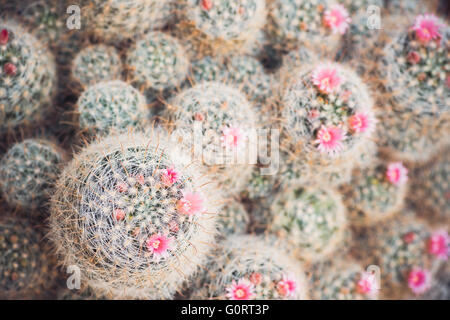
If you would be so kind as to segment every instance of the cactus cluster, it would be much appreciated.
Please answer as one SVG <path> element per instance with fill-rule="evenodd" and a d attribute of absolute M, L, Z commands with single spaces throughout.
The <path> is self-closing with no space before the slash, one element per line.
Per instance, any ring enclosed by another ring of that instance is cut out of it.
<path fill-rule="evenodd" d="M 191 160 L 188 151 L 178 148 L 166 133 L 154 131 L 147 134 L 140 133 L 108 137 L 92 144 L 75 157 L 61 174 L 52 202 L 50 222 L 51 230 L 50 235 L 65 265 L 77 265 L 80 269 L 84 279 L 97 294 L 118 298 L 147 298 L 156 299 L 171 298 L 187 276 L 191 276 L 204 258 L 214 240 L 215 218 L 218 206 L 217 193 L 211 184 L 204 184 L 207 177 Z M 93 262 L 92 255 L 97 256 Z"/>
<path fill-rule="evenodd" d="M 46 47 L 14 21 L 10 21 L 0 20 L 0 68 L 1 72 L 0 83 L 0 131 L 4 132 L 9 129 L 22 125 L 29 124 L 41 119 L 45 110 L 51 106 L 52 98 L 54 92 L 55 76 L 55 69 L 53 57 Z"/>
<path fill-rule="evenodd" d="M 206 283 L 201 287 L 194 288 L 191 297 L 193 299 L 249 300 L 257 299 L 306 299 L 308 292 L 305 276 L 301 266 L 296 261 L 289 258 L 278 246 L 274 246 L 273 239 L 264 239 L 248 235 L 237 235 L 228 238 L 214 256 L 214 261 L 210 263 L 210 267 L 203 275 Z"/>
<path fill-rule="evenodd" d="M 116 81 L 104 81 L 88 87 L 80 96 L 77 103 L 77 112 L 79 116 L 79 126 L 82 131 L 91 136 L 98 135 L 106 135 L 112 130 L 124 131 L 131 128 L 142 128 L 149 120 L 150 115 L 146 103 L 145 97 L 136 89 L 130 85 L 117 79 Z"/>
<path fill-rule="evenodd" d="M 58 176 L 60 169 L 65 157 L 64 151 L 50 141 L 42 139 L 28 139 L 12 146 L 3 157 L 0 163 L 0 188 L 3 196 L 10 205 L 28 209 L 42 207 L 46 202 L 53 191 L 53 186 Z"/>

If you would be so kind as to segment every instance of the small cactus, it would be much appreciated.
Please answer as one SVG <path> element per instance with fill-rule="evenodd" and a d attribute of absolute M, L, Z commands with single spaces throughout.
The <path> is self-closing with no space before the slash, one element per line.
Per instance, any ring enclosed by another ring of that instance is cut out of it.
<path fill-rule="evenodd" d="M 53 186 L 57 178 L 60 171 L 60 167 L 65 159 L 64 151 L 49 141 L 40 139 L 28 139 L 16 144 L 10 148 L 0 163 L 0 188 L 4 197 L 9 204 L 20 208 L 31 209 L 42 207 L 46 202 L 53 191 Z"/>
<path fill-rule="evenodd" d="M 232 201 L 226 203 L 221 210 L 217 219 L 218 221 L 218 233 L 219 237 L 224 238 L 236 234 L 245 234 L 247 230 L 249 222 L 249 217 L 247 212 L 243 205 L 234 199 L 233 201 Z"/>
<path fill-rule="evenodd" d="M 229 237 L 216 253 L 212 262 L 203 276 L 205 280 L 201 287 L 195 287 L 191 297 L 193 299 L 248 300 L 260 299 L 307 299 L 307 291 L 306 282 L 302 268 L 297 263 L 286 256 L 284 252 L 270 242 L 276 239 L 265 240 L 254 236 L 243 235 Z"/>
<path fill-rule="evenodd" d="M 280 237 L 286 239 L 297 257 L 302 260 L 315 261 L 322 259 L 337 249 L 341 244 L 344 238 L 344 233 L 346 225 L 345 209 L 343 205 L 342 200 L 337 192 L 331 190 L 310 188 L 299 188 L 284 192 L 280 192 L 274 201 L 271 207 L 271 212 L 272 220 L 269 226 L 269 231 L 276 234 Z"/>
<path fill-rule="evenodd" d="M 171 299 L 185 279 L 193 274 L 198 266 L 202 264 L 214 239 L 219 198 L 219 194 L 210 182 L 208 177 L 190 157 L 190 152 L 178 147 L 166 133 L 155 130 L 147 133 L 136 133 L 107 137 L 90 145 L 74 158 L 62 172 L 52 199 L 50 223 L 50 235 L 64 265 L 76 265 L 80 268 L 83 279 L 96 295 L 120 299 L 126 298 L 139 299 Z"/>
<path fill-rule="evenodd" d="M 116 80 L 117 81 L 104 81 L 88 87 L 80 96 L 77 103 L 80 129 L 92 137 L 96 134 L 106 135 L 112 130 L 124 131 L 130 128 L 142 128 L 149 120 L 150 115 L 146 104 L 145 97 L 137 90 L 130 85 L 124 82 Z"/>

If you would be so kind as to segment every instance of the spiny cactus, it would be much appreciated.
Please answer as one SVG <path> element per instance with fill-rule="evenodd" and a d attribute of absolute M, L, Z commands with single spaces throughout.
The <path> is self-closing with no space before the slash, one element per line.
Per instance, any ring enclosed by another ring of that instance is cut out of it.
<path fill-rule="evenodd" d="M 341 199 L 338 193 L 332 190 L 328 190 L 321 188 L 298 188 L 279 193 L 275 199 L 271 207 L 271 213 L 272 219 L 269 225 L 269 231 L 276 234 L 280 237 L 286 239 L 295 255 L 302 260 L 315 261 L 322 259 L 329 254 L 338 248 L 343 240 L 346 226 L 345 210 Z"/>
<path fill-rule="evenodd" d="M 43 296 L 45 290 L 51 286 L 53 280 L 49 264 L 49 259 L 46 253 L 45 248 L 41 245 L 42 237 L 27 221 L 16 218 L 3 217 L 0 221 L 0 288 L 1 286 L 0 299 L 35 299 Z"/>
<path fill-rule="evenodd" d="M 350 222 L 354 224 L 372 224 L 387 218 L 396 213 L 402 208 L 407 189 L 408 171 L 401 162 L 384 163 L 380 161 L 376 161 L 373 165 L 366 169 L 360 169 L 355 171 L 350 183 L 343 187 L 344 191 L 344 201 L 348 210 L 348 217 Z"/>
<path fill-rule="evenodd" d="M 147 90 L 151 89 L 157 91 L 173 88 L 180 85 L 185 79 L 187 75 L 189 63 L 184 49 L 177 39 L 161 32 L 151 32 L 137 42 L 134 48 L 128 53 L 127 60 L 127 67 L 130 71 L 130 79 L 134 86 L 142 90 Z"/>
<path fill-rule="evenodd" d="M 421 299 L 430 300 L 450 300 L 450 264 L 446 263 L 441 267 L 437 273 L 435 280 L 428 291 L 421 297 Z"/>
<path fill-rule="evenodd" d="M 175 0 L 123 0 L 119 1 L 115 0 L 97 0 L 91 1 L 83 0 L 81 3 L 82 7 L 80 11 L 85 13 L 86 23 L 93 31 L 103 39 L 111 42 L 120 41 L 129 38 L 133 38 L 141 36 L 149 30 L 161 29 L 173 19 Z"/>
<path fill-rule="evenodd" d="M 433 1 L 408 0 L 390 0 L 386 2 L 386 9 L 389 14 L 397 14 L 410 16 L 422 12 L 427 9 L 427 2 L 430 3 Z"/>
<path fill-rule="evenodd" d="M 383 298 L 402 298 L 422 294 L 429 289 L 430 282 L 441 258 L 446 259 L 449 247 L 448 236 L 446 232 L 432 233 L 428 225 L 414 217 L 412 213 L 406 211 L 393 218 L 378 224 L 368 230 L 362 229 L 364 234 L 363 241 L 359 241 L 358 247 L 366 253 L 365 260 L 367 264 L 375 264 L 381 268 L 381 293 Z"/>
<path fill-rule="evenodd" d="M 254 49 L 254 43 L 256 42 L 258 33 L 265 23 L 266 19 L 266 11 L 265 0 L 181 0 L 182 13 L 180 19 L 181 20 L 176 27 L 174 32 L 183 42 L 186 46 L 187 50 L 191 57 L 200 58 L 209 55 L 215 56 L 219 54 L 227 54 L 232 52 L 249 53 Z"/>
<path fill-rule="evenodd" d="M 254 110 L 245 97 L 236 89 L 217 82 L 204 82 L 182 92 L 171 100 L 165 116 L 173 127 L 183 135 L 193 137 L 192 141 L 186 142 L 197 145 L 197 151 L 202 153 L 203 163 L 210 167 L 218 181 L 228 193 L 237 194 L 244 188 L 252 172 L 252 167 L 249 163 L 251 152 L 251 142 L 249 138 L 249 130 L 256 127 L 256 116 Z M 195 137 L 194 125 L 199 125 L 201 137 Z"/>
<path fill-rule="evenodd" d="M 350 260 L 340 255 L 339 257 L 327 260 L 314 264 L 311 268 L 311 275 L 309 278 L 309 285 L 311 298 L 315 300 L 365 300 L 369 299 L 373 300 L 378 298 L 378 284 L 375 275 L 369 272 L 365 271 L 361 265 L 355 261 Z"/>
<path fill-rule="evenodd" d="M 272 42 L 276 45 L 285 48 L 294 48 L 297 46 L 305 46 L 310 49 L 315 49 L 319 48 L 331 54 L 336 51 L 341 37 L 347 30 L 351 20 L 345 7 L 332 1 L 324 0 L 316 0 L 312 1 L 300 0 L 272 0 L 269 9 L 270 23 L 268 25 L 268 31 Z"/>
<path fill-rule="evenodd" d="M 0 78 L 0 131 L 5 131 L 16 126 L 26 124 L 40 120 L 46 110 L 50 105 L 54 90 L 55 74 L 55 68 L 53 58 L 44 45 L 31 35 L 25 31 L 22 27 L 13 21 L 0 20 L 0 67 L 2 76 Z"/>
<path fill-rule="evenodd" d="M 42 207 L 48 199 L 53 190 L 53 185 L 57 178 L 60 171 L 60 167 L 65 158 L 65 153 L 58 147 L 49 141 L 41 139 L 28 139 L 12 146 L 4 156 L 0 164 L 0 188 L 4 197 L 9 204 L 22 208 L 31 209 Z"/>
<path fill-rule="evenodd" d="M 281 172 L 283 183 L 287 185 L 297 185 L 311 182 L 330 181 L 334 184 L 341 183 L 346 180 L 357 159 L 363 154 L 370 155 L 367 147 L 375 128 L 376 120 L 372 109 L 373 103 L 367 88 L 353 71 L 341 65 L 333 63 L 319 63 L 311 67 L 295 70 L 281 91 L 282 115 L 282 124 L 281 149 L 283 157 Z"/>
<path fill-rule="evenodd" d="M 86 47 L 78 53 L 74 59 L 71 72 L 74 79 L 80 83 L 83 87 L 87 87 L 101 81 L 120 79 L 122 70 L 120 58 L 116 50 L 112 47 L 100 44 L 101 45 L 94 45 Z"/>
<path fill-rule="evenodd" d="M 348 9 L 351 14 L 362 13 L 362 12 L 366 13 L 369 6 L 376 6 L 380 8 L 380 10 L 382 9 L 384 0 L 344 0 L 342 1 L 338 1 L 343 4 L 344 7 Z"/>
<path fill-rule="evenodd" d="M 226 202 L 221 210 L 217 219 L 218 221 L 218 234 L 220 238 L 225 238 L 231 235 L 238 234 L 242 234 L 246 233 L 249 222 L 249 217 L 247 212 L 243 205 L 235 200 L 231 200 L 233 201 Z"/>
<path fill-rule="evenodd" d="M 306 280 L 301 266 L 286 256 L 284 252 L 274 245 L 275 239 L 266 240 L 254 236 L 243 235 L 229 237 L 217 252 L 204 275 L 203 286 L 194 288 L 191 298 L 196 299 L 246 300 L 261 299 L 307 299 L 307 293 Z"/>
<path fill-rule="evenodd" d="M 220 193 L 215 188 L 210 179 L 190 157 L 190 152 L 180 148 L 165 132 L 155 130 L 151 132 L 106 137 L 82 150 L 62 172 L 52 199 L 50 223 L 50 236 L 65 265 L 76 265 L 81 269 L 82 279 L 96 294 L 111 298 L 158 299 L 171 298 L 186 278 L 192 275 L 205 258 L 213 242 Z"/>
<path fill-rule="evenodd" d="M 92 136 L 96 134 L 106 135 L 112 130 L 124 131 L 130 128 L 142 128 L 149 120 L 150 115 L 146 104 L 145 97 L 137 90 L 130 85 L 124 82 L 116 80 L 117 81 L 106 81 L 98 83 L 87 88 L 80 96 L 77 103 L 79 118 L 79 123 L 81 130 Z"/>

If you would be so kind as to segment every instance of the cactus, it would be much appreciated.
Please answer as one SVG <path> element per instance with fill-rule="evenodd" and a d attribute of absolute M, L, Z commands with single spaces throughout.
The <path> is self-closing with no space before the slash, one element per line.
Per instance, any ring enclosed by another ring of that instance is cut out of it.
<path fill-rule="evenodd" d="M 376 6 L 380 8 L 380 10 L 383 6 L 383 0 L 344 0 L 339 2 L 342 3 L 345 8 L 347 8 L 352 15 L 355 14 L 364 12 L 365 14 L 368 10 L 369 6 Z"/>
<path fill-rule="evenodd" d="M 337 258 L 330 259 L 314 264 L 311 270 L 311 275 L 309 278 L 309 285 L 311 298 L 315 300 L 372 300 L 378 298 L 378 287 L 377 280 L 373 274 L 366 272 L 360 264 L 355 261 L 346 259 L 345 257 L 340 256 Z"/>
<path fill-rule="evenodd" d="M 274 44 L 283 48 L 292 49 L 298 46 L 304 46 L 313 50 L 320 48 L 320 51 L 325 51 L 331 55 L 337 50 L 341 35 L 347 31 L 350 21 L 349 15 L 345 7 L 328 0 L 316 0 L 312 1 L 300 0 L 272 0 L 269 10 L 270 11 L 268 29 L 269 37 Z"/>
<path fill-rule="evenodd" d="M 443 265 L 437 273 L 436 277 L 436 281 L 432 284 L 430 289 L 421 297 L 421 299 L 428 300 L 450 300 L 450 264 L 446 263 L 448 264 Z"/>
<path fill-rule="evenodd" d="M 150 132 L 106 137 L 82 150 L 62 172 L 52 201 L 50 223 L 50 235 L 64 265 L 76 265 L 80 268 L 83 280 L 97 295 L 117 299 L 129 298 L 138 299 L 156 299 L 171 298 L 187 277 L 191 276 L 203 261 L 214 240 L 214 233 L 219 200 L 219 193 L 201 168 L 190 159 L 190 152 L 181 148 L 163 131 L 155 130 Z"/>
<path fill-rule="evenodd" d="M 252 166 L 248 165 L 251 142 L 248 136 L 249 130 L 255 128 L 256 123 L 254 110 L 245 97 L 238 90 L 223 84 L 215 82 L 204 82 L 182 92 L 171 100 L 165 116 L 173 127 L 184 135 L 189 135 L 193 137 L 193 141 L 186 142 L 199 144 L 197 152 L 202 151 L 204 164 L 212 169 L 216 180 L 222 184 L 227 193 L 236 194 L 243 190 L 252 172 Z M 195 125 L 199 125 L 202 137 L 195 137 Z"/>
<path fill-rule="evenodd" d="M 343 205 L 342 200 L 337 192 L 325 189 L 305 188 L 298 188 L 282 192 L 276 197 L 271 207 L 272 222 L 269 225 L 269 231 L 287 240 L 293 251 L 293 254 L 302 260 L 315 261 L 322 259 L 337 249 L 341 244 L 344 238 L 344 233 L 346 225 L 345 209 Z"/>
<path fill-rule="evenodd" d="M 182 13 L 179 22 L 174 31 L 174 34 L 183 41 L 191 57 L 199 59 L 205 56 L 225 55 L 231 53 L 250 53 L 254 51 L 255 43 L 258 39 L 257 37 L 266 20 L 266 8 L 264 0 L 240 0 L 236 1 L 226 0 L 181 0 Z"/>
<path fill-rule="evenodd" d="M 360 169 L 355 172 L 351 182 L 347 185 L 343 187 L 344 191 L 344 202 L 348 210 L 348 215 L 349 221 L 353 224 L 372 224 L 387 218 L 396 213 L 402 208 L 407 190 L 407 175 L 408 171 L 400 162 L 387 164 L 377 160 L 370 168 L 363 170 Z"/>
<path fill-rule="evenodd" d="M 86 24 L 99 36 L 103 39 L 110 42 L 122 41 L 128 38 L 135 38 L 143 35 L 149 30 L 162 29 L 173 19 L 175 0 L 166 0 L 162 1 L 156 0 L 97 0 L 91 1 L 83 0 L 81 11 L 85 13 Z"/>
<path fill-rule="evenodd" d="M 280 299 L 307 299 L 307 293 L 306 282 L 302 268 L 297 263 L 286 256 L 284 252 L 273 245 L 274 239 L 265 240 L 256 236 L 242 235 L 229 237 L 216 253 L 213 260 L 204 275 L 204 284 L 200 287 L 196 287 L 191 295 L 191 299 L 218 299 L 225 300 Z"/>
<path fill-rule="evenodd" d="M 37 230 L 32 227 L 26 220 L 8 217 L 3 217 L 0 221 L 0 288 L 1 286 L 0 299 L 35 299 L 43 296 L 44 292 L 52 285 L 52 279 L 48 256 L 45 248 L 41 245 L 42 237 Z"/>
<path fill-rule="evenodd" d="M 386 2 L 386 8 L 389 14 L 396 14 L 410 16 L 425 11 L 429 6 L 426 1 L 414 0 L 390 0 Z M 427 1 L 430 2 L 432 1 Z"/>
<path fill-rule="evenodd" d="M 366 87 L 352 70 L 335 63 L 321 63 L 314 66 L 294 71 L 294 76 L 288 77 L 287 84 L 282 92 L 282 131 L 281 142 L 282 159 L 281 178 L 283 184 L 296 186 L 312 182 L 329 181 L 333 184 L 337 184 L 347 181 L 352 168 L 361 156 L 369 156 L 372 152 L 367 148 L 375 128 L 376 120 L 372 109 L 373 103 Z"/>
<path fill-rule="evenodd" d="M 35 38 L 15 22 L 0 20 L 0 67 L 2 75 L 0 79 L 0 123 L 1 121 L 0 131 L 6 131 L 19 125 L 25 125 L 42 119 L 43 113 L 49 108 L 54 90 L 55 76 L 55 68 L 53 58 L 46 48 Z"/>
<path fill-rule="evenodd" d="M 74 59 L 71 72 L 74 79 L 80 83 L 85 88 L 101 81 L 113 80 L 120 79 L 122 70 L 121 67 L 121 63 L 119 55 L 113 47 L 102 45 L 92 45 L 81 50 Z"/>
<path fill-rule="evenodd" d="M 161 32 L 151 32 L 137 42 L 134 48 L 128 53 L 126 61 L 127 67 L 130 71 L 130 79 L 134 86 L 142 90 L 150 90 L 160 91 L 173 88 L 179 86 L 185 79 L 187 75 L 189 63 L 184 49 L 177 39 Z"/>
<path fill-rule="evenodd" d="M 58 147 L 49 141 L 40 139 L 28 139 L 16 144 L 10 148 L 0 163 L 0 188 L 4 197 L 9 204 L 20 208 L 31 209 L 40 208 L 45 204 L 53 190 L 53 186 L 57 178 L 60 171 L 60 167 L 65 158 L 65 153 Z"/>
<path fill-rule="evenodd" d="M 89 87 L 82 93 L 77 102 L 79 117 L 79 123 L 81 130 L 92 136 L 96 134 L 106 135 L 112 130 L 124 131 L 130 128 L 142 128 L 147 122 L 150 116 L 144 96 L 132 86 L 121 81 L 104 81 Z"/>
<path fill-rule="evenodd" d="M 217 219 L 218 221 L 218 234 L 221 238 L 225 238 L 231 235 L 236 234 L 242 234 L 246 233 L 249 222 L 249 217 L 247 212 L 242 204 L 235 200 L 227 202 L 221 210 Z"/>

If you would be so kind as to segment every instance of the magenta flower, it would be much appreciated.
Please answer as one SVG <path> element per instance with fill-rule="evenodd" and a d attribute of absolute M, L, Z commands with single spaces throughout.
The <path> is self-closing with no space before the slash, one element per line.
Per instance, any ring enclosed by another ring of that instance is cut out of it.
<path fill-rule="evenodd" d="M 323 19 L 325 26 L 331 29 L 333 33 L 345 34 L 345 33 L 349 27 L 349 23 L 351 22 L 348 12 L 345 7 L 339 4 L 335 4 L 329 9 L 325 11 L 324 15 L 324 19 Z"/>
<path fill-rule="evenodd" d="M 421 61 L 419 60 L 421 59 L 419 53 L 417 53 L 416 51 L 412 51 L 408 53 L 407 57 L 407 61 L 411 63 L 412 64 L 416 64 Z"/>
<path fill-rule="evenodd" d="M 173 239 L 159 233 L 153 235 L 148 238 L 146 242 L 147 249 L 151 254 L 152 252 L 153 257 L 157 262 L 162 258 L 166 258 L 168 255 L 168 251 L 171 250 L 171 243 Z"/>
<path fill-rule="evenodd" d="M 177 201 L 177 208 L 180 213 L 185 214 L 190 216 L 203 212 L 204 208 L 203 207 L 203 199 L 201 195 L 197 193 L 189 192 L 183 192 L 183 198 Z"/>
<path fill-rule="evenodd" d="M 203 10 L 210 11 L 208 10 L 212 9 L 213 5 L 212 0 L 201 0 L 201 6 Z"/>
<path fill-rule="evenodd" d="M 386 176 L 389 182 L 396 186 L 400 186 L 403 185 L 407 182 L 408 178 L 408 169 L 400 162 L 394 162 L 396 163 L 391 163 L 389 164 L 386 172 Z"/>
<path fill-rule="evenodd" d="M 425 43 L 440 37 L 439 30 L 443 25 L 435 15 L 431 14 L 423 14 L 425 15 L 420 15 L 416 17 L 412 30 L 415 31 L 416 38 L 420 41 L 425 42 Z"/>
<path fill-rule="evenodd" d="M 320 92 L 327 94 L 331 93 L 339 87 L 342 81 L 338 74 L 338 70 L 337 67 L 330 64 L 320 65 L 315 68 L 312 73 L 312 78 L 313 84 L 317 87 Z"/>
<path fill-rule="evenodd" d="M 318 131 L 317 136 L 315 141 L 318 145 L 318 148 L 320 152 L 329 154 L 334 155 L 342 150 L 342 142 L 345 138 L 345 134 L 341 130 L 340 128 L 336 127 L 328 127 L 322 126 L 320 130 Z"/>
<path fill-rule="evenodd" d="M 16 75 L 17 71 L 17 67 L 12 63 L 8 62 L 9 63 L 5 63 L 3 67 L 5 74 L 9 76 L 13 76 Z"/>
<path fill-rule="evenodd" d="M 408 285 L 414 294 L 418 295 L 423 293 L 429 289 L 431 280 L 431 276 L 429 272 L 425 270 L 419 268 L 415 268 L 409 273 L 408 278 Z"/>
<path fill-rule="evenodd" d="M 294 297 L 297 289 L 297 284 L 295 280 L 291 277 L 285 276 L 283 276 L 281 281 L 278 282 L 277 286 L 277 290 L 279 294 L 285 297 Z"/>
<path fill-rule="evenodd" d="M 369 272 L 363 272 L 361 278 L 357 283 L 357 290 L 360 294 L 364 294 L 370 297 L 375 296 L 379 290 L 375 275 Z"/>
<path fill-rule="evenodd" d="M 349 118 L 349 125 L 352 130 L 357 133 L 370 132 L 374 131 L 376 121 L 374 116 L 372 112 L 359 112 L 361 113 L 357 113 Z"/>
<path fill-rule="evenodd" d="M 113 214 L 114 217 L 116 221 L 120 221 L 124 220 L 126 215 L 124 210 L 122 209 L 114 209 Z"/>
<path fill-rule="evenodd" d="M 255 273 L 257 272 L 250 274 L 250 282 L 255 285 L 259 285 L 262 281 L 262 275 L 259 273 Z"/>
<path fill-rule="evenodd" d="M 254 288 L 252 284 L 248 281 L 246 279 L 242 278 L 236 283 L 234 280 L 232 283 L 226 290 L 227 292 L 226 297 L 231 300 L 249 300 L 254 294 Z"/>
<path fill-rule="evenodd" d="M 161 179 L 163 183 L 167 186 L 171 186 L 178 180 L 179 174 L 174 168 L 172 165 L 171 167 L 165 170 L 162 175 Z"/>
<path fill-rule="evenodd" d="M 223 129 L 223 134 L 221 138 L 222 146 L 230 148 L 237 148 L 242 142 L 244 138 L 244 135 L 238 127 L 227 127 Z"/>
<path fill-rule="evenodd" d="M 432 234 L 428 242 L 428 251 L 429 253 L 434 255 L 439 259 L 446 260 L 448 259 L 449 249 L 449 245 L 450 239 L 447 231 L 443 230 L 438 230 Z"/>
<path fill-rule="evenodd" d="M 3 29 L 0 33 L 0 45 L 6 45 L 8 43 L 9 37 L 9 33 L 7 29 Z"/>

